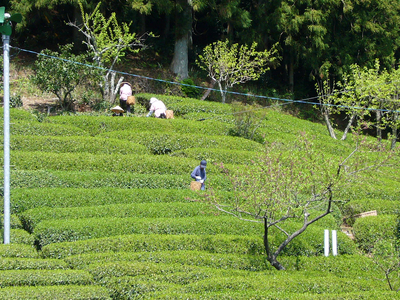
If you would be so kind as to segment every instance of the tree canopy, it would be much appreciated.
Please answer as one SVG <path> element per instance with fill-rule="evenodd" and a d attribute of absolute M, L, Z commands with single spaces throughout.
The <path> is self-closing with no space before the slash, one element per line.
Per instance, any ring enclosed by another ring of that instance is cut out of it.
<path fill-rule="evenodd" d="M 341 1 L 337 0 L 302 1 L 284 0 L 275 1 L 243 0 L 228 1 L 222 0 L 151 0 L 95 1 L 87 0 L 82 2 L 85 8 L 89 11 L 94 9 L 98 3 L 102 3 L 101 11 L 107 18 L 115 11 L 117 21 L 129 24 L 131 32 L 143 33 L 149 31 L 154 32 L 157 37 L 148 45 L 167 62 L 172 72 L 182 79 L 192 76 L 191 71 L 197 56 L 207 45 L 226 39 L 232 44 L 249 45 L 256 41 L 260 51 L 270 49 L 277 42 L 282 60 L 280 65 L 268 75 L 261 76 L 263 85 L 285 93 L 289 91 L 297 98 L 315 95 L 314 80 L 320 76 L 321 67 L 328 63 L 330 67 L 329 73 L 336 81 L 340 80 L 343 74 L 350 71 L 351 64 L 373 68 L 375 59 L 379 59 L 381 66 L 389 71 L 395 67 L 399 58 L 400 35 L 398 26 L 400 19 L 400 5 L 397 1 L 383 0 L 371 1 L 350 0 Z M 9 0 L 6 8 L 22 13 L 24 22 L 19 28 L 16 39 L 27 48 L 49 48 L 72 42 L 75 34 L 72 28 L 65 27 L 66 22 L 78 20 L 79 10 L 78 1 L 64 0 Z"/>

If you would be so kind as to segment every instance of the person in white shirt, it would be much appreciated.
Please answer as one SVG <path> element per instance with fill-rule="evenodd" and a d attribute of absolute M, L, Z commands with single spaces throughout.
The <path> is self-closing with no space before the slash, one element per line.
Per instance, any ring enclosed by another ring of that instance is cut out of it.
<path fill-rule="evenodd" d="M 130 105 L 127 104 L 127 100 L 129 96 L 132 96 L 132 87 L 130 83 L 126 82 L 122 82 L 120 88 L 120 107 L 126 112 L 131 112 Z"/>
<path fill-rule="evenodd" d="M 160 118 L 166 118 L 166 109 L 167 111 L 165 104 L 160 100 L 154 97 L 153 96 L 150 100 L 150 110 L 148 114 L 147 113 L 147 117 L 151 116 L 154 112 L 155 117 Z"/>

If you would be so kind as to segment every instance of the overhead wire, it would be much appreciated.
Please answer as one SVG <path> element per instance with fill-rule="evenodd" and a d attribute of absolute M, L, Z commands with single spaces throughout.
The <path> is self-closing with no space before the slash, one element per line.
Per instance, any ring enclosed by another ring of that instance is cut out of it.
<path fill-rule="evenodd" d="M 223 90 L 223 92 L 230 94 L 257 98 L 285 102 L 280 104 L 275 103 L 275 104 L 257 108 L 251 110 L 256 110 L 274 107 L 284 105 L 297 103 L 310 105 L 321 106 L 325 106 L 334 107 L 342 109 L 365 110 L 370 111 L 393 112 L 400 112 L 399 110 L 393 110 L 361 107 L 327 103 L 315 102 L 317 101 L 310 102 L 310 100 L 314 100 L 320 97 L 327 97 L 332 96 L 338 93 L 347 93 L 355 90 L 347 90 L 337 91 L 330 94 L 326 94 L 297 100 L 284 98 L 273 97 L 269 96 L 252 94 L 248 93 L 243 93 L 232 91 Z M 113 70 L 99 66 L 95 66 L 90 64 L 78 62 L 71 60 L 34 51 L 20 48 L 18 47 L 10 46 L 10 48 L 16 49 L 20 52 L 24 52 L 64 61 L 66 62 L 80 65 L 105 71 L 111 71 L 122 75 L 129 76 L 155 81 L 171 84 L 190 87 L 200 89 L 213 91 L 220 92 L 220 90 L 212 88 L 193 85 L 183 83 L 179 82 L 160 79 L 155 78 L 121 71 Z M 237 114 L 242 113 L 249 111 L 248 109 L 247 111 L 234 112 L 233 114 Z"/>

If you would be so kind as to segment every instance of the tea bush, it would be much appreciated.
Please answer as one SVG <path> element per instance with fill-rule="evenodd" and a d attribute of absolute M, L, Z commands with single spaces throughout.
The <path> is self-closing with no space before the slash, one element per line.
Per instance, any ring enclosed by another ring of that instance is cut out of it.
<path fill-rule="evenodd" d="M 206 217 L 178 218 L 169 219 L 165 218 L 109 218 L 95 219 L 95 218 L 72 220 L 57 221 L 50 220 L 39 223 L 34 230 L 36 245 L 41 248 L 52 243 L 68 242 L 128 234 L 141 234 L 151 236 L 159 234 L 174 235 L 214 235 L 221 234 L 257 236 L 263 237 L 262 224 L 242 221 L 231 217 L 219 216 L 214 218 Z M 315 226 L 297 238 L 284 249 L 283 255 L 317 255 L 323 253 L 323 228 Z M 344 233 L 338 232 L 338 243 L 339 253 L 344 254 L 353 254 L 355 251 L 355 245 L 350 242 Z M 277 232 L 271 234 L 271 245 L 281 243 L 283 237 Z M 291 226 L 298 229 L 299 226 Z M 229 249 L 223 251 L 229 253 Z"/>
<path fill-rule="evenodd" d="M 130 189 L 107 187 L 102 188 L 93 188 L 89 189 L 83 188 L 22 188 L 13 190 L 13 200 L 11 204 L 11 209 L 12 213 L 19 214 L 29 209 L 45 207 L 59 208 L 66 207 L 78 207 L 102 205 L 123 204 L 146 203 L 158 203 L 183 202 L 190 202 L 199 200 L 204 193 L 197 191 L 192 191 L 188 188 L 184 189 L 162 189 L 134 188 Z M 220 198 L 229 199 L 234 195 L 230 192 L 222 191 L 215 192 Z M 18 220 L 21 229 L 22 225 L 19 219 Z"/>
<path fill-rule="evenodd" d="M 216 213 L 209 204 L 203 203 L 184 203 L 176 202 L 174 203 L 144 203 L 124 204 L 102 205 L 82 207 L 60 208 L 46 207 L 42 206 L 38 208 L 28 210 L 23 212 L 20 217 L 25 230 L 32 232 L 37 224 L 45 220 L 83 219 L 84 218 L 127 218 L 131 217 L 140 218 L 168 218 L 204 216 L 208 216 L 215 215 Z"/>
<path fill-rule="evenodd" d="M 12 243 L 9 244 L 0 244 L 0 257 L 19 258 L 35 258 L 39 257 L 38 253 L 35 248 L 31 245 Z"/>
<path fill-rule="evenodd" d="M 175 235 L 179 234 L 200 235 L 226 234 L 239 235 L 255 235 L 259 234 L 262 228 L 261 224 L 249 222 L 244 222 L 235 218 L 229 217 L 218 216 L 218 217 L 162 218 L 94 218 L 67 220 L 50 220 L 39 223 L 35 228 L 33 232 L 37 244 L 40 248 L 51 243 L 55 243 L 69 241 L 74 241 L 127 234 L 141 234 L 145 235 L 156 234 L 162 234 Z"/>
<path fill-rule="evenodd" d="M 215 234 L 217 235 L 190 235 L 186 234 L 178 235 L 152 234 L 148 235 L 138 234 L 126 235 L 69 242 L 57 243 L 50 244 L 43 247 L 41 254 L 43 258 L 64 258 L 68 256 L 89 253 L 100 253 L 112 251 L 115 252 L 135 252 L 144 251 L 149 252 L 160 251 L 183 250 L 196 250 L 207 251 L 213 253 L 228 253 L 255 254 L 263 253 L 264 249 L 261 238 L 247 235 L 240 236 Z"/>
<path fill-rule="evenodd" d="M 347 224 L 352 225 L 354 222 L 354 215 L 369 211 L 376 210 L 378 215 L 385 214 L 399 214 L 400 208 L 397 201 L 386 200 L 376 199 L 366 199 L 359 199 L 353 200 L 345 204 L 343 208 L 343 214 L 347 217 L 346 222 Z"/>
<path fill-rule="evenodd" d="M 21 270 L 26 269 L 51 270 L 64 269 L 69 269 L 69 267 L 65 261 L 56 259 L 42 259 L 36 258 L 38 259 L 26 258 L 9 258 L 5 257 L 0 260 L 0 270 L 10 270 L 17 269 Z"/>
<path fill-rule="evenodd" d="M 77 153 L 106 154 L 113 155 L 115 158 L 117 155 L 140 154 L 149 154 L 147 148 L 142 145 L 131 142 L 126 140 L 106 139 L 84 136 L 67 137 L 63 136 L 36 136 L 14 135 L 11 138 L 11 150 L 18 151 L 30 152 L 38 151 L 50 153 L 66 153 L 70 152 Z"/>
<path fill-rule="evenodd" d="M 208 163 L 219 163 L 237 165 L 245 164 L 246 165 L 252 165 L 256 161 L 257 161 L 262 154 L 256 151 L 245 151 L 224 149 L 214 148 L 191 148 L 183 150 L 175 151 L 170 156 L 191 158 L 192 159 L 196 159 L 199 161 L 203 159 L 206 159 Z"/>
<path fill-rule="evenodd" d="M 11 229 L 10 232 L 10 243 L 21 244 L 34 245 L 34 237 L 26 231 L 22 229 Z M 4 235 L 3 237 L 4 231 L 2 231 L 0 235 L 0 237 L 3 241 Z"/>
<path fill-rule="evenodd" d="M 225 114 L 231 114 L 231 109 L 229 105 L 217 102 L 204 101 L 195 99 L 179 97 L 178 96 L 160 95 L 141 93 L 135 95 L 139 102 L 143 104 L 148 104 L 151 97 L 155 97 L 164 102 L 167 108 L 174 111 L 174 115 L 181 116 L 190 113 L 200 112 L 204 113 Z"/>
<path fill-rule="evenodd" d="M 72 300 L 109 300 L 113 299 L 109 295 L 107 289 L 99 286 L 86 285 L 88 286 L 80 285 L 67 285 L 65 286 L 35 286 L 9 287 L 5 287 L 0 290 L 0 299 L 8 300 L 31 299 L 56 300 L 63 300 L 67 299 Z"/>
<path fill-rule="evenodd" d="M 14 162 L 15 169 L 20 170 L 43 170 L 66 171 L 78 171 L 123 172 L 133 174 L 185 175 L 191 180 L 190 175 L 193 169 L 199 164 L 199 160 L 195 160 L 190 158 L 185 158 L 166 156 L 140 155 L 121 155 L 110 157 L 110 155 L 102 154 L 78 153 L 69 153 L 33 152 L 16 151 L 11 153 L 11 158 Z M 207 167 L 207 174 L 212 176 L 223 171 L 210 163 Z"/>
<path fill-rule="evenodd" d="M 108 187 L 134 189 L 135 188 L 158 189 L 188 189 L 191 181 L 190 173 L 187 175 L 169 175 L 147 174 L 137 174 L 116 172 L 62 171 L 36 170 L 38 171 L 24 170 L 12 170 L 11 174 L 12 179 L 11 184 L 11 189 L 26 188 L 87 188 L 106 188 Z M 213 175 L 212 180 L 207 181 L 207 186 L 222 190 L 229 191 L 231 188 L 231 183 L 222 175 Z M 2 179 L 2 174 L 0 174 L 0 179 Z"/>
<path fill-rule="evenodd" d="M 392 240 L 396 238 L 397 215 L 380 215 L 374 216 L 361 218 L 357 218 L 353 226 L 353 232 L 356 242 L 361 249 L 367 252 L 371 250 L 376 242 L 380 240 Z"/>
<path fill-rule="evenodd" d="M 102 133 L 125 130 L 126 131 L 141 132 L 141 131 L 173 133 L 180 134 L 196 134 L 219 135 L 226 135 L 231 125 L 220 121 L 217 119 L 208 120 L 206 123 L 202 122 L 194 122 L 187 120 L 178 118 L 165 120 L 165 119 L 139 117 L 127 118 L 115 118 L 104 116 L 96 116 L 98 117 L 80 115 L 82 116 L 58 116 L 47 119 L 45 121 L 56 125 L 71 126 L 75 126 L 84 131 L 91 136 L 95 136 Z"/>
<path fill-rule="evenodd" d="M 64 125 L 52 124 L 40 122 L 33 122 L 22 120 L 17 120 L 10 124 L 10 134 L 13 135 L 39 136 L 87 136 L 88 134 L 83 130 L 77 127 Z M 3 130 L 3 126 L 0 126 L 0 135 L 4 134 Z"/>
<path fill-rule="evenodd" d="M 147 132 L 119 131 L 116 132 L 100 134 L 99 136 L 113 138 L 134 140 L 145 146 L 150 150 L 152 154 L 168 154 L 175 151 L 191 148 L 219 148 L 235 150 L 250 151 L 264 151 L 264 146 L 259 143 L 241 138 L 237 137 L 223 136 L 211 136 L 188 134 L 183 134 L 177 135 L 172 133 L 154 132 L 155 133 Z"/>
<path fill-rule="evenodd" d="M 93 282 L 93 278 L 88 272 L 80 270 L 6 270 L 4 271 L 0 271 L 0 287 L 13 286 L 32 286 L 55 285 L 89 285 Z"/>

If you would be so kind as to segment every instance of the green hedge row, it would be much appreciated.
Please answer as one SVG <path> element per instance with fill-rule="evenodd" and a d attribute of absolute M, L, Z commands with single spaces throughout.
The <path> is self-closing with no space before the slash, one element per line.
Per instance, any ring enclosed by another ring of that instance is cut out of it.
<path fill-rule="evenodd" d="M 219 269 L 231 269 L 252 271 L 257 272 L 275 269 L 267 262 L 265 254 L 255 255 L 248 255 L 221 253 L 211 253 L 203 251 L 187 250 L 179 250 L 177 251 L 133 252 L 119 252 L 91 253 L 71 256 L 64 259 L 67 264 L 73 269 L 85 269 L 87 265 L 94 264 L 98 264 L 110 262 L 117 263 L 131 262 L 135 261 L 142 262 L 151 262 L 163 264 L 181 264 Z M 332 256 L 327 257 L 323 256 L 282 256 L 277 259 L 285 266 L 287 271 L 300 271 L 312 273 L 324 270 L 327 274 L 331 274 L 342 277 L 355 277 L 363 279 L 368 279 L 377 278 L 382 275 L 378 267 L 370 258 L 359 255 L 344 255 Z"/>
<path fill-rule="evenodd" d="M 251 236 L 219 235 L 221 234 L 211 235 L 189 235 L 185 234 L 181 235 L 150 234 L 151 235 L 135 234 L 133 235 L 127 235 L 85 240 L 50 244 L 43 247 L 41 254 L 43 258 L 63 258 L 74 255 L 89 253 L 100 253 L 112 251 L 115 252 L 133 252 L 146 251 L 148 252 L 172 250 L 197 250 L 208 251 L 214 253 L 229 253 L 252 254 L 264 253 L 264 248 L 260 237 Z"/>
<path fill-rule="evenodd" d="M 28 170 L 24 171 L 20 170 L 11 170 L 11 189 L 24 188 L 106 188 L 108 187 L 133 189 L 137 188 L 156 189 L 189 189 L 192 179 L 189 175 L 169 175 L 147 174 L 137 174 L 118 172 L 90 172 L 70 171 Z M 231 184 L 224 175 L 208 176 L 207 183 L 208 188 L 213 187 L 219 190 L 231 190 Z M 3 180 L 3 175 L 1 172 L 0 180 Z"/>
<path fill-rule="evenodd" d="M 33 236 L 26 231 L 22 229 L 11 229 L 10 232 L 10 243 L 32 245 L 34 245 L 34 236 Z M 2 229 L 0 236 L 1 240 L 3 240 L 4 236 L 4 232 Z"/>
<path fill-rule="evenodd" d="M 11 121 L 10 128 L 10 135 L 43 136 L 84 136 L 88 135 L 85 131 L 77 127 L 73 126 L 46 123 L 42 123 L 35 121 L 15 120 L 17 121 Z M 3 122 L 0 128 L 0 135 L 4 135 L 3 128 Z"/>
<path fill-rule="evenodd" d="M 95 264 L 100 264 L 110 262 L 122 264 L 126 262 L 139 262 L 165 264 L 174 264 L 207 267 L 218 269 L 233 269 L 253 271 L 262 271 L 272 269 L 271 265 L 266 260 L 266 256 L 262 254 L 260 255 L 247 255 L 223 253 L 211 253 L 203 251 L 189 250 L 178 250 L 176 251 L 133 252 L 116 252 L 92 253 L 70 256 L 63 259 L 72 269 L 85 269 L 88 265 Z M 284 256 L 279 260 L 285 265 L 294 263 L 293 257 Z M 289 268 L 294 266 L 287 265 Z"/>
<path fill-rule="evenodd" d="M 196 134 L 184 134 L 166 133 L 158 131 L 157 132 L 135 131 L 126 131 L 107 132 L 99 135 L 101 137 L 105 137 L 131 140 L 146 146 L 153 154 L 168 154 L 175 151 L 191 148 L 221 148 L 233 150 L 252 151 L 264 151 L 265 147 L 261 144 L 253 141 L 238 137 L 226 136 L 211 136 Z"/>
<path fill-rule="evenodd" d="M 224 215 L 218 216 L 201 216 L 175 218 L 177 217 L 166 218 L 159 217 L 151 218 L 131 217 L 121 218 L 115 217 L 85 218 L 79 219 L 55 220 L 51 219 L 40 222 L 33 230 L 37 246 L 41 247 L 53 243 L 82 240 L 93 238 L 97 238 L 127 234 L 170 234 L 174 235 L 183 234 L 203 235 L 218 234 L 247 235 L 258 235 L 262 236 L 263 228 L 261 223 L 247 222 L 238 219 L 234 217 Z M 309 227 L 307 231 L 298 237 L 290 244 L 286 248 L 283 253 L 289 255 L 312 255 L 316 253 L 322 253 L 323 227 Z M 351 253 L 354 249 L 345 242 L 349 239 L 339 231 L 339 249 L 345 253 Z M 275 243 L 282 243 L 286 237 L 279 230 L 272 228 L 269 233 Z M 287 232 L 293 232 L 301 227 L 302 224 L 294 223 L 281 225 Z"/>
<path fill-rule="evenodd" d="M 0 257 L 19 258 L 37 258 L 38 254 L 35 248 L 32 246 L 24 244 L 11 243 L 9 244 L 0 244 Z"/>
<path fill-rule="evenodd" d="M 70 269 L 68 264 L 65 261 L 57 259 L 45 259 L 35 258 L 37 259 L 29 258 L 9 258 L 5 257 L 0 260 L 0 270 L 21 270 L 30 269 L 49 270 L 66 269 Z"/>
<path fill-rule="evenodd" d="M 0 271 L 0 287 L 2 288 L 8 286 L 23 286 L 58 285 L 89 285 L 93 282 L 93 278 L 88 272 L 81 270 L 7 270 L 3 271 Z"/>
<path fill-rule="evenodd" d="M 193 159 L 167 156 L 141 155 L 118 155 L 114 156 L 83 153 L 61 153 L 39 152 L 31 152 L 15 151 L 11 153 L 11 159 L 16 169 L 21 170 L 46 170 L 69 171 L 84 171 L 133 173 L 138 174 L 160 174 L 183 175 L 187 174 L 187 178 L 191 179 L 190 175 L 194 168 L 201 162 Z M 208 170 L 208 174 L 212 175 L 222 171 L 215 166 L 209 163 Z"/>
<path fill-rule="evenodd" d="M 376 242 L 382 240 L 391 240 L 395 239 L 396 235 L 396 229 L 397 225 L 398 217 L 397 215 L 379 215 L 377 216 L 373 216 L 361 218 L 357 218 L 353 226 L 353 233 L 357 244 L 362 250 L 367 251 L 371 250 Z"/>
<path fill-rule="evenodd" d="M 116 252 L 139 251 L 145 251 L 194 250 L 208 251 L 214 253 L 224 253 L 257 254 L 264 253 L 265 249 L 262 240 L 262 232 L 258 232 L 257 236 L 251 235 L 247 232 L 243 232 L 243 235 L 223 235 L 219 234 L 211 235 L 199 235 L 181 234 L 177 235 L 165 234 L 151 234 L 145 235 L 141 234 L 117 236 L 102 238 L 93 238 L 85 240 L 76 240 L 76 242 L 67 242 L 48 244 L 42 248 L 42 253 L 45 258 L 57 258 L 86 253 L 90 252 L 97 253 L 112 251 Z M 317 227 L 307 231 L 296 239 L 283 251 L 282 255 L 317 255 L 323 253 L 323 229 Z M 344 233 L 338 232 L 338 250 L 340 254 L 354 254 L 356 251 L 356 246 Z M 65 238 L 67 233 L 61 238 Z M 272 243 L 275 241 L 272 237 Z"/>
<path fill-rule="evenodd" d="M 239 299 L 248 300 L 309 300 L 375 300 L 389 300 L 400 299 L 400 294 L 393 291 L 370 291 L 346 292 L 320 293 L 300 293 L 286 292 L 283 290 L 277 290 L 271 289 L 267 291 L 253 290 L 235 290 L 227 289 L 223 291 L 215 292 L 189 293 L 176 287 L 171 284 L 162 284 L 139 282 L 131 277 L 125 278 L 115 278 L 114 282 L 121 281 L 121 290 L 115 291 L 115 295 L 125 297 L 133 290 L 128 287 L 134 287 L 135 292 L 145 299 L 169 299 L 192 300 L 202 299 L 203 300 L 210 300 L 214 299 L 225 300 Z M 136 284 L 133 283 L 135 280 Z"/>
<path fill-rule="evenodd" d="M 64 220 L 49 220 L 39 223 L 35 228 L 33 232 L 37 244 L 40 248 L 51 243 L 68 242 L 96 238 L 115 236 L 127 234 L 141 234 L 145 235 L 156 234 L 161 234 L 176 235 L 180 234 L 201 235 L 223 234 L 242 235 L 254 235 L 261 234 L 262 224 L 250 222 L 244 222 L 236 218 L 223 216 L 211 217 L 204 217 L 181 218 L 95 218 Z"/>
<path fill-rule="evenodd" d="M 233 125 L 216 120 L 208 120 L 207 123 L 201 122 L 194 122 L 189 120 L 179 119 L 169 119 L 169 120 L 154 118 L 142 118 L 138 117 L 128 118 L 115 118 L 103 116 L 94 117 L 92 116 L 54 116 L 46 119 L 46 122 L 53 124 L 71 126 L 75 126 L 84 131 L 89 135 L 94 136 L 105 132 L 120 131 L 122 130 L 138 132 L 144 131 L 155 132 L 164 132 L 180 134 L 189 134 L 218 135 L 226 135 L 232 126 Z"/>
<path fill-rule="evenodd" d="M 12 189 L 11 211 L 15 214 L 19 214 L 29 209 L 45 207 L 59 208 L 68 207 L 78 207 L 102 205 L 125 204 L 146 203 L 190 202 L 200 200 L 204 192 L 192 191 L 188 188 L 184 189 L 163 189 L 131 188 L 133 189 L 121 188 L 106 187 L 102 188 L 28 188 Z M 216 195 L 227 200 L 233 196 L 232 192 L 217 191 Z M 17 217 L 20 228 L 22 228 L 22 224 Z"/>
<path fill-rule="evenodd" d="M 10 217 L 10 228 L 13 229 L 19 229 L 23 228 L 22 224 L 18 216 L 14 214 L 11 214 Z M 4 221 L 4 215 L 2 214 L 0 214 L 0 229 L 3 229 Z M 4 205 L 2 210 L 1 208 L 1 212 L 3 212 L 4 207 Z"/>
<path fill-rule="evenodd" d="M 167 108 L 174 111 L 174 115 L 179 116 L 184 115 L 189 113 L 193 113 L 197 112 L 202 113 L 227 114 L 231 114 L 232 110 L 230 105 L 217 102 L 204 101 L 196 99 L 190 98 L 185 98 L 177 96 L 164 95 L 160 95 L 144 93 L 140 93 L 135 95 L 139 102 L 144 105 L 148 104 L 151 97 L 155 97 L 164 102 Z"/>
<path fill-rule="evenodd" d="M 8 300 L 33 299 L 58 300 L 63 300 L 67 299 L 72 300 L 109 300 L 113 299 L 109 295 L 107 289 L 99 286 L 95 286 L 89 285 L 85 286 L 81 285 L 66 285 L 64 286 L 35 286 L 13 287 L 7 287 L 0 289 L 0 299 Z"/>
<path fill-rule="evenodd" d="M 159 266 L 155 263 L 116 265 L 111 263 L 103 265 L 94 265 L 87 269 L 93 273 L 94 277 L 108 287 L 113 295 L 127 295 L 132 290 L 143 298 L 152 299 L 168 298 L 169 293 L 175 293 L 179 291 L 182 295 L 194 295 L 198 297 L 209 294 L 215 295 L 219 294 L 224 295 L 234 293 L 257 292 L 260 299 L 286 299 L 284 298 L 269 298 L 268 296 L 278 295 L 282 296 L 293 293 L 302 294 L 307 293 L 316 295 L 329 294 L 356 293 L 370 291 L 387 291 L 387 287 L 384 282 L 377 280 L 369 280 L 353 278 L 343 278 L 328 274 L 321 278 L 321 274 L 309 274 L 301 272 L 288 272 L 272 273 L 268 272 L 258 273 L 246 271 L 228 270 L 217 270 L 209 268 L 175 265 L 164 265 L 165 272 L 161 271 Z M 249 299 L 245 297 L 231 299 Z"/>
<path fill-rule="evenodd" d="M 400 207 L 397 201 L 386 200 L 376 199 L 356 199 L 358 200 L 353 200 L 347 203 L 343 207 L 343 213 L 346 217 L 346 223 L 350 225 L 354 224 L 355 218 L 354 220 L 354 215 L 369 211 L 376 210 L 378 215 L 385 214 L 398 214 L 400 211 Z"/>
<path fill-rule="evenodd" d="M 212 123 L 217 121 L 220 122 L 228 124 L 234 124 L 235 120 L 234 116 L 231 113 L 227 114 L 205 113 L 207 112 L 196 112 L 192 113 L 188 113 L 182 116 L 183 119 L 195 121 L 201 121 L 201 122 L 205 121 L 205 125 L 208 126 L 208 124 Z"/>
<path fill-rule="evenodd" d="M 127 218 L 132 217 L 139 218 L 175 218 L 201 216 L 215 216 L 217 212 L 214 207 L 209 204 L 203 203 L 189 203 L 175 202 L 173 203 L 143 203 L 123 204 L 101 205 L 82 207 L 59 208 L 41 207 L 25 211 L 20 215 L 21 221 L 26 231 L 32 232 L 38 223 L 47 220 L 84 219 L 85 218 Z"/>
<path fill-rule="evenodd" d="M 342 278 L 335 276 L 322 276 L 320 274 L 313 276 L 310 274 L 298 272 L 283 272 L 276 274 L 268 274 L 245 272 L 240 276 L 232 274 L 232 276 L 209 276 L 206 279 L 207 274 L 213 273 L 213 269 L 209 271 L 205 270 L 199 274 L 200 280 L 196 280 L 181 285 L 180 293 L 185 293 L 202 295 L 208 293 L 213 293 L 217 292 L 224 293 L 227 291 L 237 291 L 239 292 L 243 290 L 258 291 L 263 297 L 266 293 L 275 294 L 280 291 L 287 293 L 300 293 L 323 294 L 328 293 L 332 294 L 379 290 L 384 291 L 388 289 L 385 282 L 369 280 Z M 193 274 L 187 273 L 182 273 L 181 276 L 193 278 L 196 278 L 196 270 Z M 143 280 L 153 281 L 153 278 L 145 278 L 142 275 Z M 155 278 L 162 285 L 162 278 Z M 160 297 L 166 291 L 160 291 L 159 293 Z"/>
<path fill-rule="evenodd" d="M 33 114 L 26 110 L 22 108 L 11 108 L 9 109 L 10 115 L 10 121 L 13 122 L 16 120 L 35 121 L 37 121 L 37 118 Z M 0 108 L 0 119 L 3 126 L 4 123 L 4 109 L 2 105 Z"/>
<path fill-rule="evenodd" d="M 184 150 L 174 151 L 170 156 L 189 158 L 199 160 L 206 159 L 208 163 L 219 163 L 237 165 L 245 164 L 246 165 L 252 165 L 256 161 L 257 161 L 262 153 L 255 151 L 246 151 L 225 149 L 215 148 L 189 148 Z"/>
<path fill-rule="evenodd" d="M 111 139 L 83 136 L 68 137 L 62 136 L 36 136 L 12 135 L 10 145 L 11 150 L 28 151 L 38 151 L 56 153 L 76 152 L 81 153 L 103 154 L 107 154 L 115 156 L 118 154 L 122 155 L 133 154 L 150 154 L 146 147 L 136 143 L 124 140 Z"/>

